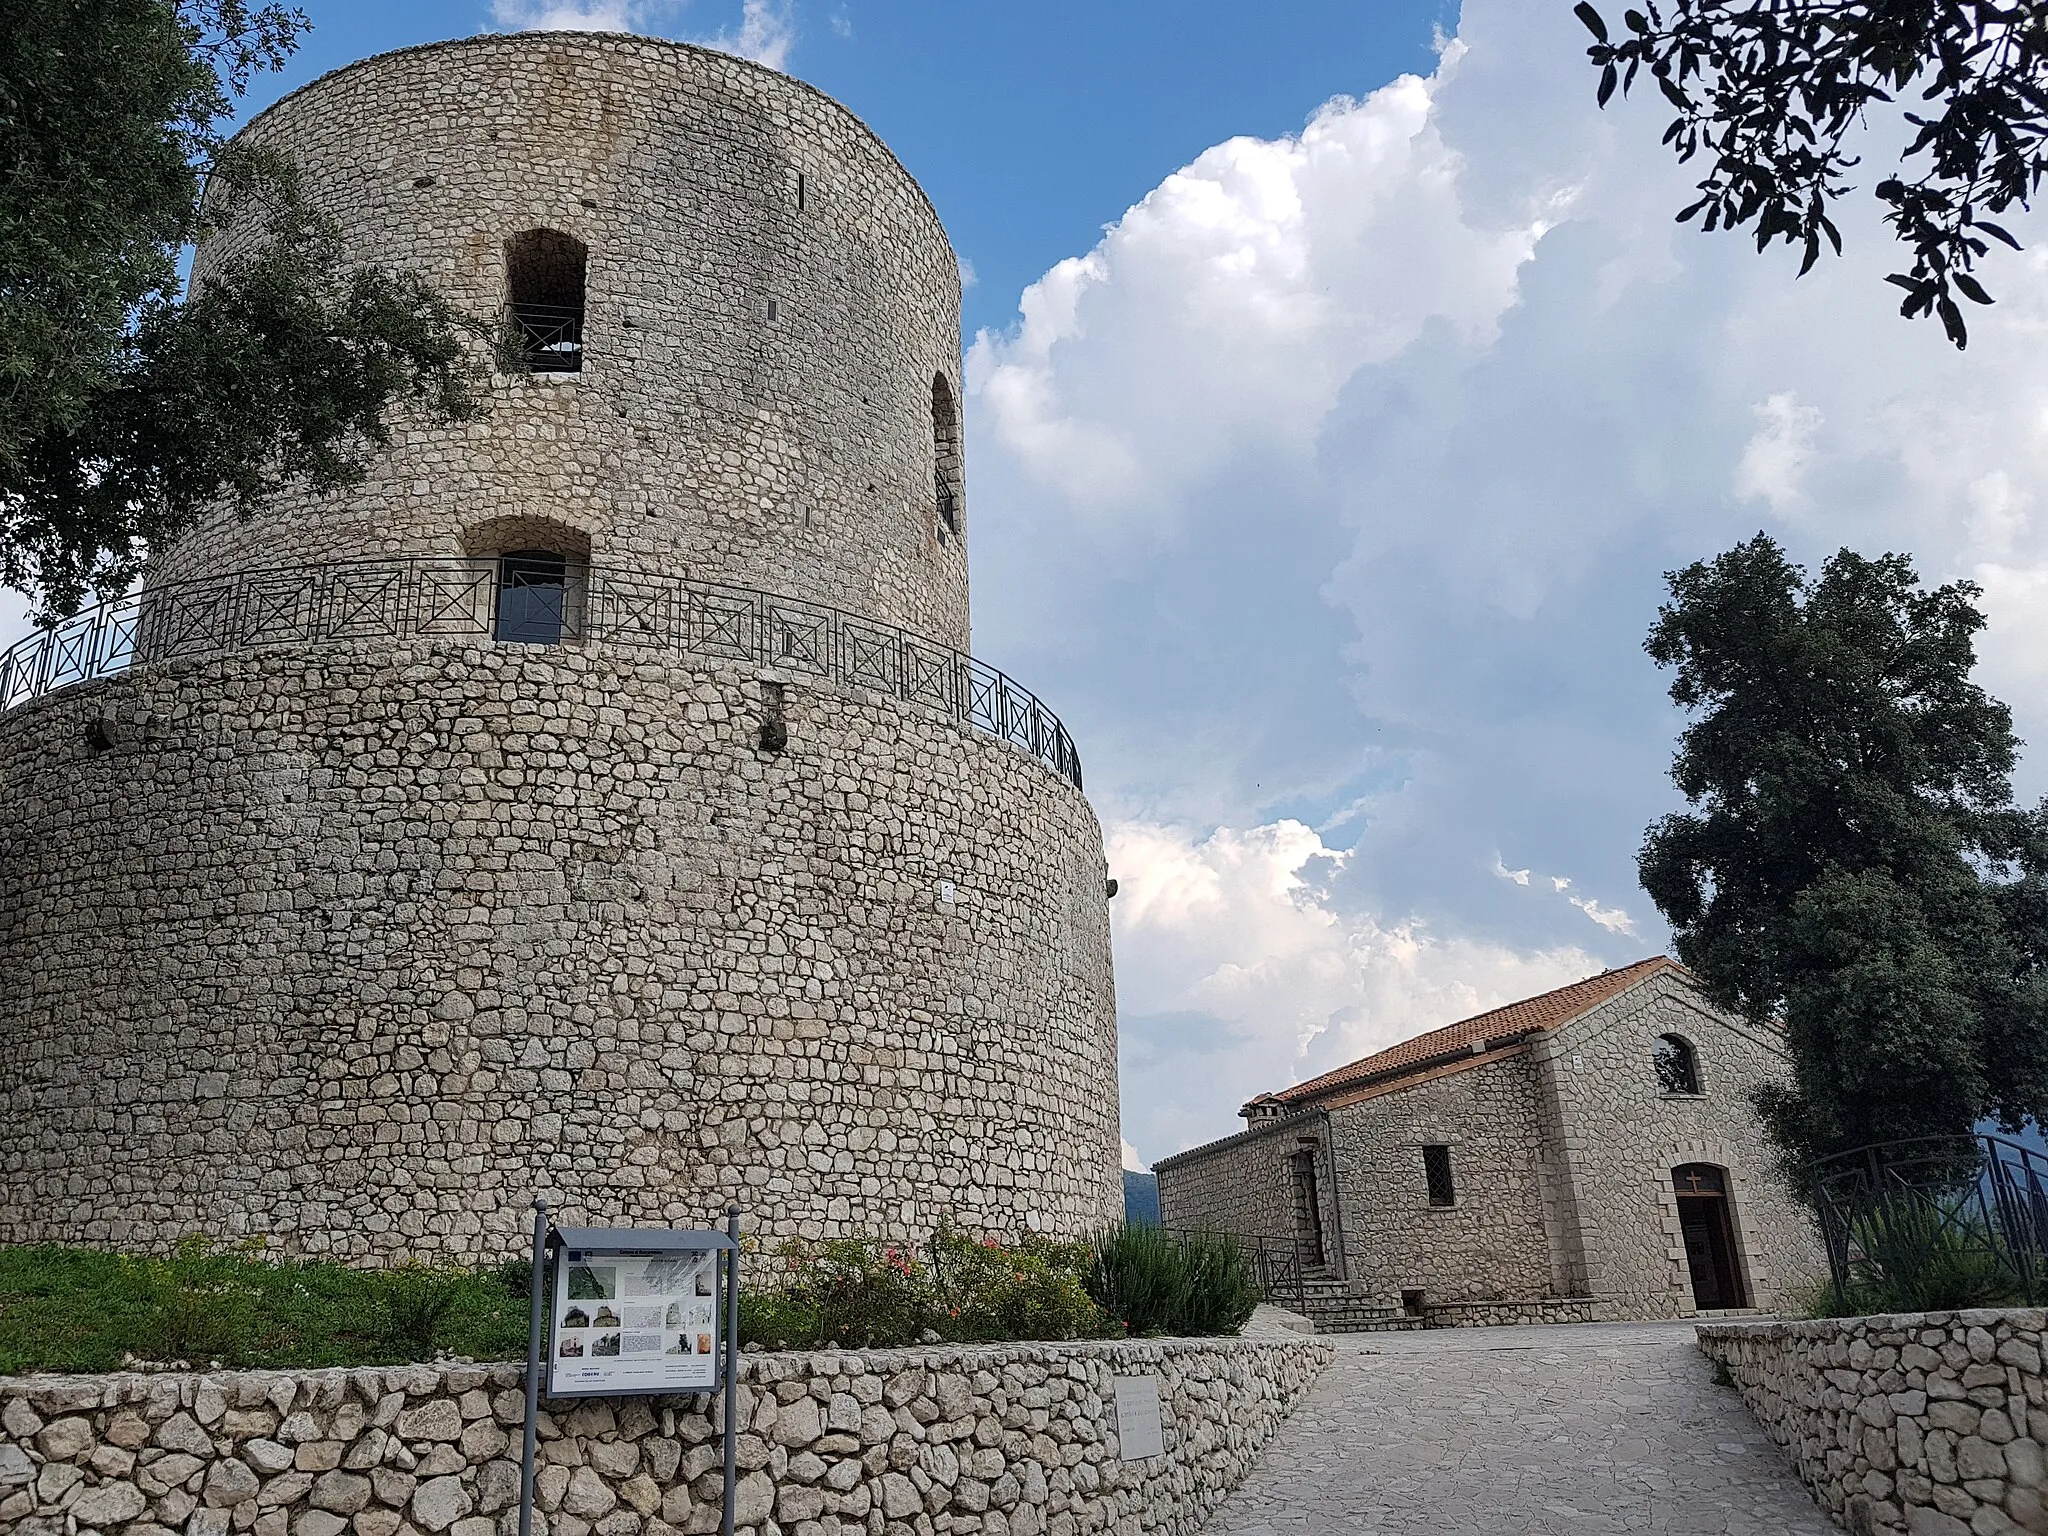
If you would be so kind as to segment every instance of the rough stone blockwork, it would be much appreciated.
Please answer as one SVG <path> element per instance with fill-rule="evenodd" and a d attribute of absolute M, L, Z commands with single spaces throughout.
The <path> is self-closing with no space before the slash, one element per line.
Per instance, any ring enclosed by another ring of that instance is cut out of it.
<path fill-rule="evenodd" d="M 810 596 L 968 648 L 967 491 L 955 485 L 949 521 L 935 505 L 934 385 L 960 398 L 959 266 L 924 192 L 853 114 L 803 83 L 713 50 L 619 35 L 552 32 L 474 37 L 379 56 L 331 73 L 258 114 L 240 140 L 296 160 L 308 198 L 336 221 L 351 258 L 420 273 L 473 318 L 494 317 L 510 297 L 510 241 L 541 230 L 581 243 L 588 259 L 579 372 L 493 376 L 489 417 L 449 426 L 406 412 L 361 485 L 328 494 L 293 485 L 249 522 L 223 511 L 158 559 L 158 581 L 314 560 L 417 553 L 488 554 L 534 542 L 535 520 L 578 535 L 596 562 Z M 198 254 L 201 278 L 253 236 L 244 222 Z"/>
<path fill-rule="evenodd" d="M 1244 1339 L 751 1355 L 742 1360 L 736 1525 L 750 1536 L 851 1536 L 858 1532 L 1017 1536 L 1193 1532 L 1246 1474 L 1267 1439 L 1331 1358 L 1331 1346 L 1311 1339 Z M 34 1377 L 0 1380 L 0 1527 L 21 1536 L 168 1535 L 345 1536 L 515 1536 L 523 1368 L 457 1365 L 287 1373 Z M 552 1536 L 668 1536 L 719 1529 L 722 1405 L 714 1396 L 561 1402 L 541 1416 L 536 1531 Z M 1118 1460 L 1112 1377 L 1147 1373 L 1159 1379 L 1166 1454 L 1130 1464 Z"/>
<path fill-rule="evenodd" d="M 1726 1367 L 1766 1431 L 1793 1456 L 1800 1476 L 1837 1520 L 1861 1536 L 1996 1536 L 2013 1531 L 2048 1532 L 2048 1381 L 2042 1370 L 2044 1311 L 1980 1310 L 1768 1324 L 1701 1325 L 1700 1349 Z"/>
<path fill-rule="evenodd" d="M 935 714 L 823 686 L 787 686 L 783 751 L 758 748 L 761 690 L 754 678 L 586 648 L 436 645 L 397 650 L 284 648 L 135 672 L 0 719 L 0 1191 L 0 1240 L 164 1244 L 198 1228 L 357 1261 L 430 1253 L 468 1260 L 521 1252 L 536 1191 L 569 1223 L 697 1226 L 734 1199 L 768 1238 L 924 1233 L 948 1217 L 975 1231 L 1085 1232 L 1120 1209 L 1114 1027 L 1100 831 L 1080 793 L 1019 751 Z M 136 724 L 131 741 L 96 755 L 83 742 L 88 721 L 107 712 Z"/>
<path fill-rule="evenodd" d="M 968 504 L 959 461 L 959 266 L 927 199 L 872 133 L 809 86 L 715 51 L 611 35 L 551 33 L 477 37 L 352 64 L 260 113 L 242 141 L 292 156 L 350 256 L 424 274 L 473 319 L 512 318 L 533 354 L 573 331 L 577 368 L 494 374 L 488 418 L 450 425 L 403 414 L 361 485 L 329 495 L 294 486 L 247 520 L 223 512 L 158 554 L 135 667 L 0 714 L 0 1240 L 163 1246 L 196 1229 L 362 1263 L 519 1253 L 533 1194 L 587 1225 L 697 1225 L 735 1200 L 761 1237 L 923 1236 L 948 1219 L 977 1232 L 1083 1234 L 1121 1213 L 1113 992 L 1102 832 L 1076 785 L 959 717 L 977 682 L 936 668 L 899 693 L 816 685 L 814 673 L 891 677 L 894 629 L 968 648 Z M 690 651 L 607 642 L 631 624 L 673 638 L 673 608 L 612 605 L 570 575 L 585 563 L 654 582 L 725 583 L 855 615 L 857 634 L 761 613 L 747 593 L 699 619 Z M 511 561 L 484 580 L 500 639 L 471 644 L 472 600 L 428 599 L 394 631 L 372 570 L 316 588 L 290 569 L 398 557 Z M 230 616 L 168 582 L 260 570 Z M 206 659 L 156 660 L 220 633 L 267 637 Z M 243 220 L 196 258 L 202 278 L 254 235 Z M 1009 718 L 1017 701 L 994 691 L 976 718 Z M 786 655 L 793 673 L 737 662 Z"/>

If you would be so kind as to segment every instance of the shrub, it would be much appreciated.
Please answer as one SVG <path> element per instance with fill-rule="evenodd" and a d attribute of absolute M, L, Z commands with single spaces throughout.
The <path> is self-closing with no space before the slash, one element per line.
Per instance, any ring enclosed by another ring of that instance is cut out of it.
<path fill-rule="evenodd" d="M 1953 1310 L 2021 1304 L 2029 1295 L 2028 1280 L 2000 1255 L 1982 1218 L 1933 1195 L 1907 1195 L 1871 1207 L 1853 1218 L 1850 1227 L 1854 1254 L 1846 1287 L 1828 1283 L 1819 1288 L 1808 1310 L 1812 1317 L 1829 1317 Z"/>
<path fill-rule="evenodd" d="M 1071 1339 L 1120 1332 L 1088 1296 L 1077 1271 L 1086 1260 L 1086 1247 L 1029 1239 L 1012 1246 L 945 1228 L 920 1247 L 859 1239 L 817 1243 L 785 1242 L 744 1267 L 740 1312 L 740 1339 L 773 1347 L 808 1348 L 833 1343 L 853 1347 L 891 1347 L 938 1339 L 954 1342 Z"/>
<path fill-rule="evenodd" d="M 991 1239 L 975 1239 L 948 1228 L 937 1233 L 928 1243 L 937 1309 L 932 1329 L 951 1340 L 1061 1340 L 1099 1336 L 1116 1330 L 1082 1285 L 1078 1271 L 1087 1263 L 1086 1245 L 1062 1245 L 1031 1238 L 1008 1248 Z"/>
<path fill-rule="evenodd" d="M 408 1263 L 381 1274 L 377 1291 L 383 1314 L 384 1335 L 393 1348 L 418 1358 L 431 1353 L 437 1338 L 459 1302 L 466 1277 L 460 1270 Z"/>
<path fill-rule="evenodd" d="M 257 1332 L 256 1316 L 261 1292 L 248 1271 L 260 1265 L 261 1241 L 221 1250 L 196 1234 L 181 1240 L 167 1260 L 129 1260 L 127 1265 L 151 1298 L 147 1337 L 154 1337 L 157 1359 L 186 1361 L 195 1366 L 235 1363 L 247 1355 Z"/>
<path fill-rule="evenodd" d="M 1122 1322 L 1133 1335 L 1209 1336 L 1236 1334 L 1249 1318 L 1261 1298 L 1250 1255 L 1239 1240 L 1229 1234 L 1209 1232 L 1176 1233 L 1156 1226 L 1123 1223 L 1112 1227 L 1094 1241 L 1084 1279 L 1087 1291 L 1101 1308 Z"/>

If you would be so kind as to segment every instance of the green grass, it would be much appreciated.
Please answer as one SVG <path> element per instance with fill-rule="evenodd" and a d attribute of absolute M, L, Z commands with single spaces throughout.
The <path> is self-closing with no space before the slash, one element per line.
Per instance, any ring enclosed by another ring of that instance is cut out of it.
<path fill-rule="evenodd" d="M 245 1368 L 396 1364 L 431 1359 L 438 1351 L 492 1361 L 525 1357 L 529 1309 L 522 1266 L 484 1272 L 412 1266 L 369 1272 L 327 1262 L 272 1262 L 253 1247 L 223 1249 L 189 1240 L 169 1257 L 144 1258 L 62 1246 L 0 1247 L 0 1375 L 33 1371 L 94 1372 L 120 1369 L 124 1357 Z"/>

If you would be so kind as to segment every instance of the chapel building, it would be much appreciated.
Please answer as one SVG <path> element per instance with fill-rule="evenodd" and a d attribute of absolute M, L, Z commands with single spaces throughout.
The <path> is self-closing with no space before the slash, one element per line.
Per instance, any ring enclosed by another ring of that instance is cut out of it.
<path fill-rule="evenodd" d="M 1242 1107 L 1246 1130 L 1157 1163 L 1162 1222 L 1170 1228 L 1233 1231 L 1254 1245 L 1274 1299 L 1294 1299 L 1326 1329 L 1664 1318 L 1775 1309 L 1795 1300 L 1825 1269 L 1812 1219 L 1783 1184 L 1753 1104 L 1757 1088 L 1790 1075 L 1780 1034 L 1716 1009 L 1688 970 L 1661 955 L 1433 1030 L 1295 1086 L 1256 1096 Z"/>

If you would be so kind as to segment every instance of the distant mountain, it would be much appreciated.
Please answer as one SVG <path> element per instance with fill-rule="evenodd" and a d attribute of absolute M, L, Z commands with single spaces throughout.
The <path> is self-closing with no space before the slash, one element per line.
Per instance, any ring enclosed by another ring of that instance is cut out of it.
<path fill-rule="evenodd" d="M 1123 1170 L 1123 1183 L 1126 1221 L 1135 1225 L 1157 1225 L 1159 1221 L 1159 1206 L 1157 1177 L 1154 1173 Z"/>

